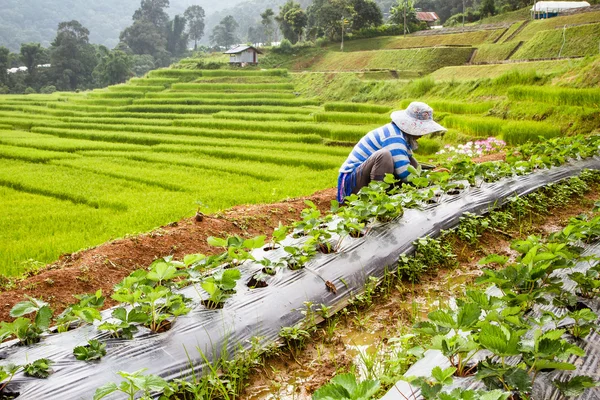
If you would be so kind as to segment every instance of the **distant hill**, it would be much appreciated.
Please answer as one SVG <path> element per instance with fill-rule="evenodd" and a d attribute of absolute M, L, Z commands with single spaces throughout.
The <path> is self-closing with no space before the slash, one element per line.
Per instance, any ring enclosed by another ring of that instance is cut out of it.
<path fill-rule="evenodd" d="M 140 4 L 139 0 L 106 0 L 102 1 L 92 0 L 3 0 L 0 15 L 0 45 L 6 46 L 13 51 L 18 51 L 22 42 L 39 42 L 46 48 L 55 37 L 58 24 L 64 21 L 77 20 L 90 30 L 90 38 L 91 42 L 105 45 L 112 48 L 118 43 L 120 32 L 132 22 L 131 17 Z M 239 3 L 243 0 L 221 0 L 217 2 L 210 0 L 171 0 L 171 6 L 167 11 L 172 15 L 182 13 L 189 6 L 195 4 L 202 6 L 208 15 Z"/>

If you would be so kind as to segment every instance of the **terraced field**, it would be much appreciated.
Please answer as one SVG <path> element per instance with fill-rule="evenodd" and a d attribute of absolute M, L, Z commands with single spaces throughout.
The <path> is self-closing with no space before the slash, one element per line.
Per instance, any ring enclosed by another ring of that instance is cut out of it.
<path fill-rule="evenodd" d="M 311 193 L 335 183 L 337 169 L 350 150 L 343 147 L 325 146 L 325 140 L 357 140 L 370 126 L 317 122 L 311 114 L 324 111 L 317 100 L 297 97 L 286 71 L 209 71 L 168 69 L 151 72 L 145 79 L 133 79 L 127 84 L 81 94 L 2 96 L 0 103 L 0 209 L 4 210 L 0 219 L 0 270 L 5 274 L 14 274 L 23 269 L 22 263 L 49 262 L 61 255 L 129 233 L 144 231 L 194 213 L 197 200 L 207 207 L 202 211 L 213 211 L 244 203 L 263 203 Z"/>

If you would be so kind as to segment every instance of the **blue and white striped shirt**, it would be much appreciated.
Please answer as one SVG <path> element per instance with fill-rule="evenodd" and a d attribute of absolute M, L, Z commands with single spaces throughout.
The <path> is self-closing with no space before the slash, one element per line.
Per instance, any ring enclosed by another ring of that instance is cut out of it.
<path fill-rule="evenodd" d="M 340 173 L 338 181 L 338 201 L 342 201 L 344 197 L 351 193 L 356 183 L 354 174 L 358 167 L 377 151 L 384 148 L 389 150 L 392 155 L 394 163 L 394 174 L 396 178 L 404 180 L 410 175 L 408 168 L 412 154 L 412 150 L 406 140 L 402 131 L 393 122 L 367 133 L 356 145 L 345 162 L 339 170 Z"/>

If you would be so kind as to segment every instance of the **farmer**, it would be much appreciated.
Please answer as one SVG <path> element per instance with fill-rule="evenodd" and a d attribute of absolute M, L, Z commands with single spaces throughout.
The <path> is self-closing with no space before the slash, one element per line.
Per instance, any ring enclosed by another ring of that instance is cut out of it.
<path fill-rule="evenodd" d="M 413 156 L 413 151 L 418 148 L 417 140 L 421 137 L 428 134 L 448 131 L 433 120 L 433 109 L 426 104 L 421 102 L 413 102 L 404 110 L 391 112 L 391 122 L 366 134 L 355 146 L 346 161 L 339 170 L 340 174 L 338 180 L 338 202 L 343 202 L 344 198 L 353 193 L 357 193 L 362 187 L 367 186 L 373 180 L 382 181 L 386 174 L 394 174 L 395 178 L 405 181 L 409 175 L 408 166 L 411 165 L 416 168 L 419 164 Z"/>

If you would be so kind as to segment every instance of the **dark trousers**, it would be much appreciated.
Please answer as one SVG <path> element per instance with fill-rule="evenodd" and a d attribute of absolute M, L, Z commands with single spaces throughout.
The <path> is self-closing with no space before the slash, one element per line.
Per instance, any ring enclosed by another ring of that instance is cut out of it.
<path fill-rule="evenodd" d="M 385 149 L 380 149 L 374 153 L 356 169 L 356 185 L 351 193 L 358 193 L 362 187 L 368 186 L 371 181 L 380 181 L 384 179 L 386 174 L 394 174 L 394 163 L 391 152 Z"/>

